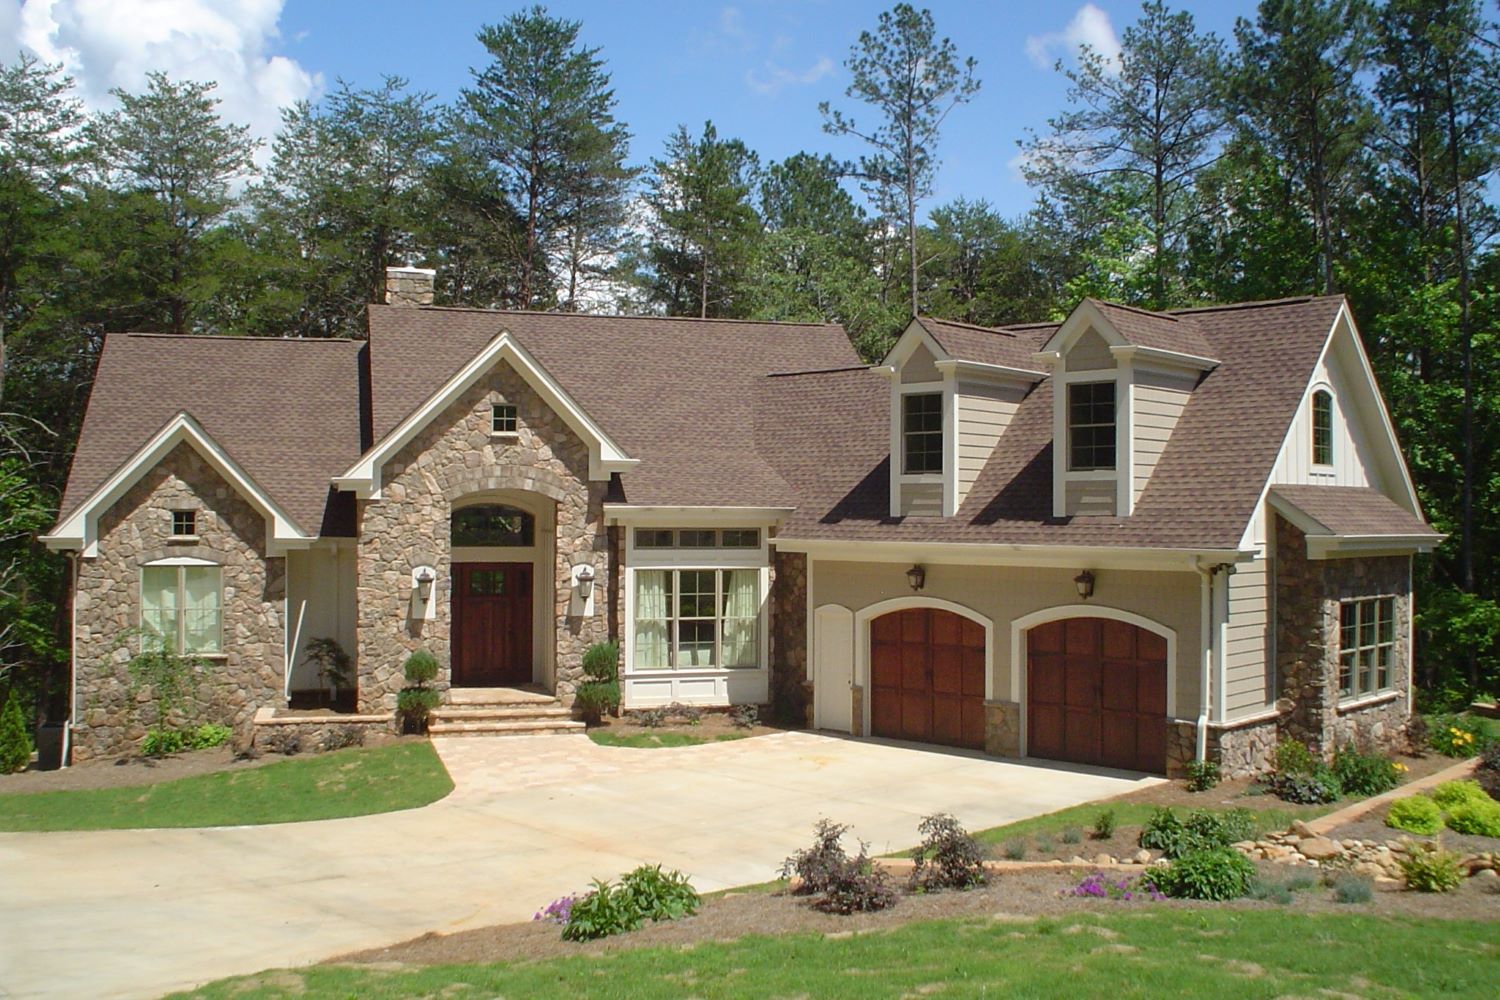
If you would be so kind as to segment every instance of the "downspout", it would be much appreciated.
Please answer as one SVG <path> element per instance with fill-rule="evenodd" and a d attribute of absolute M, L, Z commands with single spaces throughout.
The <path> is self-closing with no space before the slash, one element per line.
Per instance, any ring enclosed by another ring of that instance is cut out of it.
<path fill-rule="evenodd" d="M 1205 567 L 1200 564 L 1197 568 L 1201 578 L 1200 617 L 1200 643 L 1202 648 L 1200 680 L 1200 707 L 1196 725 L 1195 760 L 1204 762 L 1207 758 L 1207 733 L 1211 702 L 1210 690 L 1214 647 L 1212 621 L 1213 579 L 1218 567 Z"/>
<path fill-rule="evenodd" d="M 77 706 L 77 591 L 80 572 L 80 553 L 71 551 L 66 553 L 69 565 L 70 591 L 69 597 L 70 607 L 70 637 L 69 654 L 70 688 L 68 717 L 65 721 L 62 737 L 61 768 L 70 767 L 71 745 L 71 732 L 75 723 Z"/>

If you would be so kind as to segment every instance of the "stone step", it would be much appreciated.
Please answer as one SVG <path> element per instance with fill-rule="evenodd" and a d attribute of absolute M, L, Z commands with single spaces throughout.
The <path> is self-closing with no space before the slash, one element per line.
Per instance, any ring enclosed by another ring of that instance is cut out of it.
<path fill-rule="evenodd" d="M 464 706 L 442 705 L 432 711 L 431 716 L 434 720 L 451 721 L 512 720 L 572 718 L 572 711 L 554 702 L 548 705 L 534 705 L 519 706 L 507 705 L 485 706 Z"/>
<path fill-rule="evenodd" d="M 569 719 L 544 719 L 531 720 L 458 722 L 442 722 L 434 721 L 429 724 L 428 731 L 431 736 L 474 736 L 560 735 L 583 734 L 587 728 L 583 722 Z"/>
<path fill-rule="evenodd" d="M 507 687 L 487 688 L 452 688 L 447 691 L 444 701 L 449 705 L 457 706 L 536 705 L 552 705 L 557 703 L 557 697 L 538 688 L 528 687 L 522 688 Z"/>

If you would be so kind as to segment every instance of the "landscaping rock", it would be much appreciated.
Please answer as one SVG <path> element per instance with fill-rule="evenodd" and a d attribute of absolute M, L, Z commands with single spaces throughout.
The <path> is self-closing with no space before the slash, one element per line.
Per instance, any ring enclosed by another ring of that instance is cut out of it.
<path fill-rule="evenodd" d="M 1117 863 L 1116 857 L 1108 854 L 1101 853 L 1094 856 L 1093 863 L 1097 865 L 1112 865 Z"/>
<path fill-rule="evenodd" d="M 1322 861 L 1342 854 L 1342 848 L 1334 841 L 1321 837 L 1312 837 L 1301 841 L 1298 845 L 1298 851 L 1305 859 Z"/>
<path fill-rule="evenodd" d="M 1500 873 L 1492 868 L 1481 868 L 1473 871 L 1471 877 L 1479 880 L 1482 882 L 1492 884 L 1500 880 Z"/>
<path fill-rule="evenodd" d="M 1152 855 L 1150 851 L 1146 849 L 1141 849 L 1132 856 L 1132 862 L 1139 865 L 1146 865 L 1150 863 L 1152 859 Z"/>
<path fill-rule="evenodd" d="M 1308 825 L 1305 821 L 1299 819 L 1293 822 L 1288 832 L 1299 838 L 1315 838 L 1318 836 Z"/>

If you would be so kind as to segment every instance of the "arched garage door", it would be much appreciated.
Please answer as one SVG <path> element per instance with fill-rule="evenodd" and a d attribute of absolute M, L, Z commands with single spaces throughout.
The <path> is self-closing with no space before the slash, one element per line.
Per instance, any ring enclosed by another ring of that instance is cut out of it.
<path fill-rule="evenodd" d="M 1158 773 L 1166 769 L 1166 639 L 1126 622 L 1095 618 L 1074 618 L 1036 626 L 1027 633 L 1027 740 L 1029 756 Z"/>
<path fill-rule="evenodd" d="M 871 620 L 870 664 L 871 728 L 872 735 L 979 749 L 984 747 L 984 702 L 985 629 L 981 625 L 955 613 L 930 607 L 895 611 Z"/>

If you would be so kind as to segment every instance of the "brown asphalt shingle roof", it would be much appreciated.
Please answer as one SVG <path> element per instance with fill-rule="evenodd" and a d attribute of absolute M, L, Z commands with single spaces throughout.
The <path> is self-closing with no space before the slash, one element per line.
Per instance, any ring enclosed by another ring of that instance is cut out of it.
<path fill-rule="evenodd" d="M 1346 487 L 1322 485 L 1279 485 L 1272 488 L 1272 494 L 1322 526 L 1322 534 L 1345 536 L 1426 536 L 1437 538 L 1442 536 L 1420 519 L 1377 490 L 1366 487 Z"/>
<path fill-rule="evenodd" d="M 61 508 L 60 522 L 180 412 L 187 412 L 222 449 L 308 533 L 348 533 L 347 498 L 330 504 L 330 477 L 356 460 L 362 451 L 359 364 L 364 345 L 355 341 L 123 334 L 106 336 Z"/>
<path fill-rule="evenodd" d="M 1008 367 L 1037 373 L 1039 377 L 1045 374 L 1032 356 L 1040 345 L 1035 336 L 1025 328 L 987 328 L 922 316 L 917 319 L 920 324 L 953 359 Z"/>
<path fill-rule="evenodd" d="M 1111 303 L 1096 299 L 1089 299 L 1100 310 L 1121 336 L 1134 345 L 1192 355 L 1201 358 L 1215 358 L 1209 339 L 1198 320 L 1197 311 L 1164 312 L 1152 311 Z"/>

